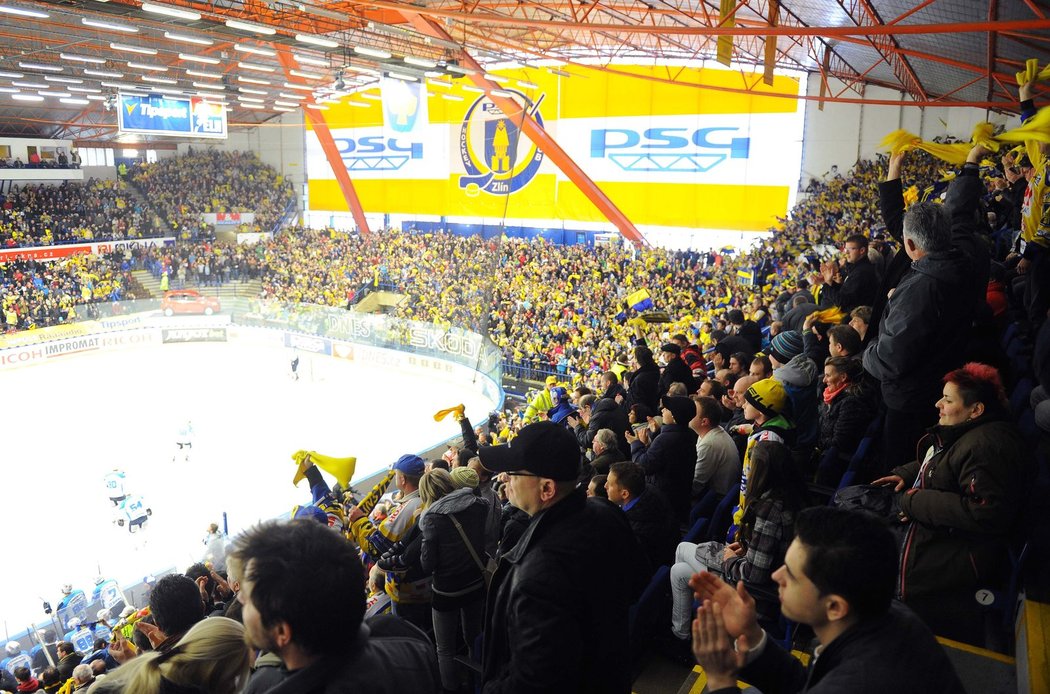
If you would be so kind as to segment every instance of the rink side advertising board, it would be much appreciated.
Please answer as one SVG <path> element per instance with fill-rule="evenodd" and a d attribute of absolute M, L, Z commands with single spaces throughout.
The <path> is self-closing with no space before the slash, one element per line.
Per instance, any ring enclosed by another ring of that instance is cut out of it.
<path fill-rule="evenodd" d="M 523 133 L 523 117 L 537 122 L 633 223 L 652 226 L 754 230 L 769 228 L 785 215 L 800 173 L 805 102 L 797 98 L 803 87 L 798 78 L 777 74 L 771 86 L 762 83 L 762 75 L 710 68 L 676 68 L 677 80 L 669 83 L 665 67 L 616 64 L 605 71 L 572 66 L 564 77 L 536 67 L 496 70 L 518 108 L 505 114 L 487 95 L 462 90 L 463 80 L 427 82 L 427 118 L 401 129 L 393 127 L 375 93 L 353 94 L 329 105 L 328 121 L 336 148 L 366 212 L 458 217 L 605 222 L 605 217 L 577 186 Z M 314 211 L 344 212 L 348 206 L 311 124 L 305 121 L 309 204 Z"/>
<path fill-rule="evenodd" d="M 162 329 L 161 335 L 162 343 L 211 342 L 227 342 L 227 333 L 225 328 L 205 328 L 168 328 Z"/>
<path fill-rule="evenodd" d="M 118 128 L 120 133 L 133 133 L 153 135 L 218 139 L 226 139 L 228 135 L 227 113 L 224 105 L 198 97 L 181 97 L 157 95 L 144 96 L 120 94 L 118 98 Z"/>

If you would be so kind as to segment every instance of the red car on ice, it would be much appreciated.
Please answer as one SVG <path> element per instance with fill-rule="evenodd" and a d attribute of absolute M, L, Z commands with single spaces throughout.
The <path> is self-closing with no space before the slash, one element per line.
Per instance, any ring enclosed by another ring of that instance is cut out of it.
<path fill-rule="evenodd" d="M 178 314 L 198 314 L 211 315 L 220 311 L 221 306 L 218 298 L 201 295 L 197 290 L 186 289 L 182 290 L 171 290 L 166 292 L 161 302 L 161 309 L 166 317 Z"/>

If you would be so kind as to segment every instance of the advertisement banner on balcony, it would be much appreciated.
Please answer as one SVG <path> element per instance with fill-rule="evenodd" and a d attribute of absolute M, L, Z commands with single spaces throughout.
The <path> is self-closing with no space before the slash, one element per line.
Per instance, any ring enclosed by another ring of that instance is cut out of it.
<path fill-rule="evenodd" d="M 381 102 L 373 92 L 356 93 L 330 105 L 326 116 L 336 148 L 366 212 L 443 216 L 604 222 L 604 215 L 543 150 L 527 136 L 523 118 L 541 126 L 635 225 L 752 230 L 770 228 L 787 212 L 801 164 L 804 105 L 797 98 L 802 87 L 799 79 L 777 74 L 772 85 L 762 83 L 762 74 L 707 68 L 676 68 L 673 81 L 665 67 L 614 65 L 604 69 L 576 67 L 556 74 L 541 68 L 496 69 L 501 94 L 493 98 L 465 79 L 425 81 L 426 121 L 421 107 L 405 106 L 400 120 L 390 118 L 385 84 Z M 309 209 L 342 213 L 348 207 L 319 141 L 306 122 Z M 503 113 L 509 98 L 519 107 Z"/>

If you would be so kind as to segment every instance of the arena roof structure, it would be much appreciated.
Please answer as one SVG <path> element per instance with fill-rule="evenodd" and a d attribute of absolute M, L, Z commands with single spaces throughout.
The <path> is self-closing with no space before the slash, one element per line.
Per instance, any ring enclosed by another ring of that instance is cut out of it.
<path fill-rule="evenodd" d="M 441 81 L 465 77 L 484 90 L 499 89 L 483 72 L 492 65 L 534 65 L 557 71 L 579 64 L 595 70 L 615 70 L 616 63 L 647 62 L 665 65 L 668 82 L 682 78 L 675 66 L 719 58 L 727 63 L 806 71 L 822 82 L 817 100 L 972 107 L 1016 111 L 1016 72 L 1050 48 L 1050 7 L 1042 0 L 969 2 L 964 0 L 645 0 L 525 0 L 322 2 L 315 0 L 167 0 L 163 3 L 134 0 L 0 0 L 0 133 L 11 136 L 56 137 L 84 140 L 116 135 L 115 93 L 197 94 L 226 101 L 231 127 L 255 125 L 304 106 L 323 108 L 323 101 L 375 82 L 383 73 Z M 865 99 L 865 85 L 888 87 L 902 92 L 901 102 Z"/>

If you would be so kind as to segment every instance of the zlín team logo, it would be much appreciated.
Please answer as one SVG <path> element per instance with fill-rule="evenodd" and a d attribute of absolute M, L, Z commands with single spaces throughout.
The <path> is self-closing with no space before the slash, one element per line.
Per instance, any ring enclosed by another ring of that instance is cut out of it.
<path fill-rule="evenodd" d="M 516 102 L 525 104 L 526 114 L 509 117 L 485 96 L 479 97 L 469 108 L 464 118 L 459 141 L 460 154 L 467 173 L 459 178 L 459 185 L 470 196 L 476 196 L 483 192 L 495 195 L 507 195 L 523 189 L 535 176 L 543 162 L 543 153 L 521 131 L 521 117 L 534 117 L 542 127 L 543 119 L 539 112 L 542 96 L 533 103 L 522 93 L 513 91 Z"/>

